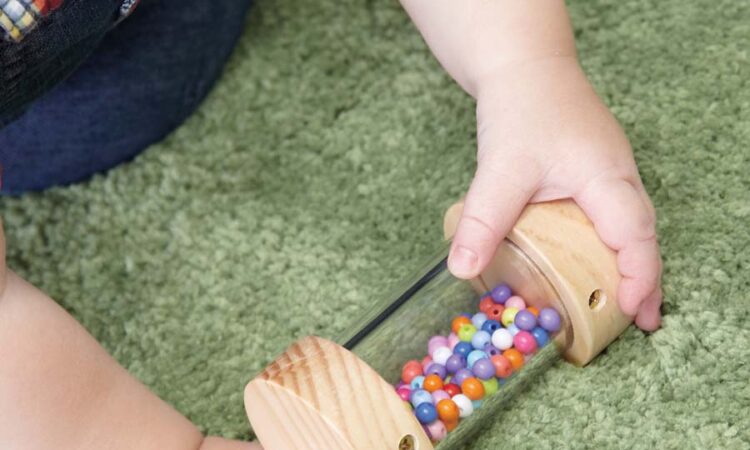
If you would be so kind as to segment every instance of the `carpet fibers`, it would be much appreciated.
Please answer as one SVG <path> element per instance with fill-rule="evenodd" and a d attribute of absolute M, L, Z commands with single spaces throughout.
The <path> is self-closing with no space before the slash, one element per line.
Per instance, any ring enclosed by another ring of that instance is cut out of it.
<path fill-rule="evenodd" d="M 198 112 L 174 134 L 131 162 L 83 184 L 0 201 L 7 234 L 10 266 L 62 303 L 128 370 L 210 434 L 249 438 L 241 391 L 250 377 L 295 338 L 312 333 L 332 338 L 354 322 L 372 298 L 380 298 L 391 284 L 410 274 L 440 244 L 442 212 L 465 191 L 473 171 L 475 138 L 473 102 L 443 73 L 396 1 L 260 0 L 249 17 L 246 32 L 220 82 Z M 631 328 L 585 370 L 559 362 L 543 374 L 466 448 L 750 448 L 750 60 L 750 2 L 694 0 L 572 0 L 570 6 L 584 69 L 629 134 L 648 191 L 655 201 L 664 260 L 664 328 L 650 335 Z"/>

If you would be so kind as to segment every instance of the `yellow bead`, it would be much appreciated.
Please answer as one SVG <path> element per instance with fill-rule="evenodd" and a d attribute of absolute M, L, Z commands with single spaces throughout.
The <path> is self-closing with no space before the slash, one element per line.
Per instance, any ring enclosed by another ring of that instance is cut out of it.
<path fill-rule="evenodd" d="M 518 312 L 518 308 L 512 307 L 506 307 L 502 314 L 501 320 L 502 324 L 506 327 L 514 323 L 515 317 Z"/>

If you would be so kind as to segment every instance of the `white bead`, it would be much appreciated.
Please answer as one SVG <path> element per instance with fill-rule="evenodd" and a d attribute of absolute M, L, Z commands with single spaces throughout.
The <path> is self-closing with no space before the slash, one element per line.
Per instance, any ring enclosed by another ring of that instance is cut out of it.
<path fill-rule="evenodd" d="M 459 410 L 459 414 L 460 418 L 465 418 L 472 414 L 474 410 L 473 403 L 468 397 L 463 394 L 458 394 L 452 397 L 452 399 L 457 406 Z"/>
<path fill-rule="evenodd" d="M 513 337 L 510 331 L 504 328 L 500 328 L 495 331 L 492 336 L 492 345 L 501 350 L 505 350 L 509 348 L 513 345 Z"/>
<path fill-rule="evenodd" d="M 454 353 L 447 347 L 438 347 L 433 353 L 432 358 L 433 362 L 437 363 L 441 365 L 445 365 L 447 360 Z"/>

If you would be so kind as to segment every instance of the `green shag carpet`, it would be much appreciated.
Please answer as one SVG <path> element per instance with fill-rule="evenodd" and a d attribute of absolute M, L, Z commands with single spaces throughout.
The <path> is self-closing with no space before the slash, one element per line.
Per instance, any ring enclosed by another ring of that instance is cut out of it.
<path fill-rule="evenodd" d="M 413 272 L 440 243 L 442 213 L 466 190 L 474 168 L 475 134 L 473 102 L 445 75 L 396 1 L 260 0 L 249 17 L 246 32 L 223 77 L 197 114 L 174 134 L 133 161 L 86 183 L 26 197 L 0 199 L 9 247 L 9 265 L 63 304 L 126 368 L 208 433 L 246 438 L 250 435 L 241 394 L 250 377 L 295 338 L 312 333 L 332 338 L 356 321 L 372 299 L 382 297 L 391 285 Z M 750 3 L 745 1 L 673 0 L 658 1 L 573 0 L 570 5 L 582 62 L 595 86 L 623 124 L 633 144 L 642 174 L 659 214 L 658 228 L 664 256 L 664 328 L 648 335 L 632 327 L 585 370 L 559 362 L 510 403 L 505 412 L 466 448 L 750 448 L 750 61 Z"/>

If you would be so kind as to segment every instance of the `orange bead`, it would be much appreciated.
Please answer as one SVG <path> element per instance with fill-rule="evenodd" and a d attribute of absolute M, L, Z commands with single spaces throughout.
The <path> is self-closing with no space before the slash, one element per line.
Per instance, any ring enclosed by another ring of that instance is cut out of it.
<path fill-rule="evenodd" d="M 423 383 L 423 389 L 431 393 L 435 391 L 443 389 L 443 382 L 440 377 L 436 374 L 426 376 Z"/>
<path fill-rule="evenodd" d="M 510 348 L 505 350 L 502 355 L 510 361 L 514 370 L 520 369 L 524 364 L 524 358 L 522 353 L 514 348 Z"/>
<path fill-rule="evenodd" d="M 458 420 L 454 420 L 456 421 L 443 421 L 447 431 L 450 432 L 454 430 L 458 425 Z"/>
<path fill-rule="evenodd" d="M 487 314 L 488 310 L 494 306 L 496 305 L 490 296 L 487 296 L 482 298 L 479 304 L 479 308 L 481 312 Z"/>
<path fill-rule="evenodd" d="M 477 378 L 471 377 L 464 380 L 462 384 L 462 391 L 465 396 L 472 400 L 479 400 L 483 398 L 485 392 L 484 387 L 480 381 Z"/>
<path fill-rule="evenodd" d="M 470 319 L 464 316 L 457 316 L 457 317 L 453 319 L 452 323 L 451 328 L 454 333 L 458 333 L 458 331 L 462 325 L 466 324 L 470 324 L 472 323 Z"/>
<path fill-rule="evenodd" d="M 496 371 L 495 375 L 499 378 L 507 378 L 512 374 L 513 368 L 511 361 L 506 357 L 502 355 L 493 355 L 490 359 L 494 366 Z"/>
<path fill-rule="evenodd" d="M 500 304 L 492 304 L 494 305 L 485 312 L 489 320 L 495 320 L 499 322 L 501 321 L 501 317 L 506 308 Z"/>
<path fill-rule="evenodd" d="M 439 401 L 436 407 L 438 414 L 440 418 L 444 423 L 453 422 L 457 422 L 459 418 L 459 408 L 453 400 L 448 399 L 444 399 Z"/>
<path fill-rule="evenodd" d="M 532 306 L 530 307 L 525 308 L 530 312 L 536 317 L 540 316 L 539 315 L 539 310 L 535 307 Z"/>

